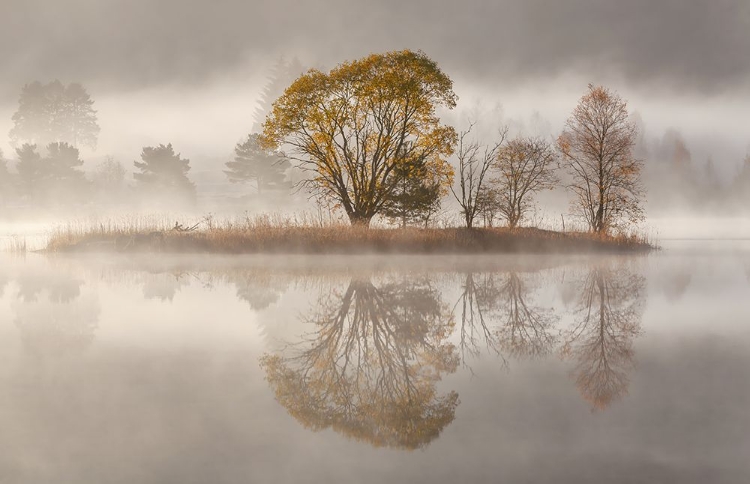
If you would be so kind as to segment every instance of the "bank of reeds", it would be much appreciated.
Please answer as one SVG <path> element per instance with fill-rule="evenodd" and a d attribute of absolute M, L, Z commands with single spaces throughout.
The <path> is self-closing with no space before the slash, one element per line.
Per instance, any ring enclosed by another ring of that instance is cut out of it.
<path fill-rule="evenodd" d="M 650 250 L 654 247 L 644 237 L 636 235 L 600 235 L 583 232 L 561 232 L 531 228 L 508 229 L 504 228 L 365 228 L 334 224 L 312 223 L 308 220 L 263 217 L 218 223 L 208 216 L 193 230 L 185 230 L 190 224 L 174 226 L 165 221 L 142 220 L 88 224 L 71 224 L 58 228 L 50 237 L 47 250 L 55 252 L 141 252 L 154 251 L 182 253 L 250 254 L 255 253 L 333 254 L 398 253 L 404 254 L 471 253 L 565 253 L 588 252 L 633 252 Z"/>

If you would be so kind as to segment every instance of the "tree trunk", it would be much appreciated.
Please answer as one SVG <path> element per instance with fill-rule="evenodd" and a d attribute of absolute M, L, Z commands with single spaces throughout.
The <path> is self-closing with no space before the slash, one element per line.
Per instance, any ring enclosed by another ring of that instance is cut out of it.
<path fill-rule="evenodd" d="M 354 227 L 369 228 L 369 225 L 372 218 L 372 215 L 369 216 L 356 213 L 349 213 L 348 216 L 350 220 L 351 225 Z"/>

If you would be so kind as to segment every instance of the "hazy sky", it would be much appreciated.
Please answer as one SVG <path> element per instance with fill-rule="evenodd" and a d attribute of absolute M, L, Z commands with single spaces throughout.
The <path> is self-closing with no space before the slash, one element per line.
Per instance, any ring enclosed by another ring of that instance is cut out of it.
<path fill-rule="evenodd" d="M 238 0 L 2 0 L 0 15 L 4 20 L 0 35 L 0 146 L 7 146 L 6 138 L 19 90 L 25 81 L 55 79 L 84 82 L 97 102 L 102 130 L 99 152 L 137 153 L 144 143 L 173 141 L 201 154 L 230 152 L 234 142 L 250 129 L 253 106 L 270 63 L 280 55 L 299 57 L 307 65 L 330 66 L 368 53 L 404 48 L 421 49 L 434 58 L 455 81 L 464 110 L 481 100 L 484 105 L 501 105 L 506 116 L 527 117 L 538 111 L 557 130 L 589 82 L 604 83 L 617 89 L 656 134 L 669 126 L 682 129 L 699 144 L 730 145 L 732 156 L 740 157 L 750 142 L 750 4 L 747 0 L 476 0 L 461 1 L 409 0 L 242 1 Z"/>

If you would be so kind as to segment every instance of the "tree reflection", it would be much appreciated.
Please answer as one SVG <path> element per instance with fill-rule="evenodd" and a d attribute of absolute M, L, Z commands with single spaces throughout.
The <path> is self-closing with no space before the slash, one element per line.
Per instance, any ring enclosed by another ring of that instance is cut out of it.
<path fill-rule="evenodd" d="M 446 341 L 455 327 L 452 316 L 441 301 L 437 290 L 426 281 L 395 281 L 376 286 L 368 279 L 353 279 L 344 291 L 319 298 L 315 312 L 309 321 L 316 329 L 298 347 L 299 351 L 294 356 L 265 355 L 262 364 L 278 401 L 298 420 L 308 428 L 315 430 L 331 428 L 343 434 L 376 446 L 412 449 L 423 447 L 436 438 L 445 427 L 453 421 L 458 399 L 457 392 L 439 395 L 436 385 L 443 374 L 457 370 L 458 359 L 454 345 Z"/>
<path fill-rule="evenodd" d="M 551 311 L 530 303 L 532 289 L 524 276 L 516 272 L 509 272 L 505 274 L 482 273 L 484 274 L 468 273 L 462 286 L 462 292 L 456 307 L 460 307 L 460 345 L 462 359 L 465 363 L 467 357 L 478 357 L 483 347 L 500 356 L 504 353 L 516 358 L 541 356 L 549 353 L 556 342 L 556 338 L 552 330 L 558 319 Z"/>
<path fill-rule="evenodd" d="M 499 336 L 502 346 L 512 357 L 539 357 L 550 353 L 556 342 L 556 336 L 551 332 L 559 318 L 553 314 L 552 310 L 533 305 L 529 301 L 530 288 L 528 283 L 516 272 L 510 272 L 500 287 L 500 293 L 503 304 L 504 320 L 500 327 Z"/>
<path fill-rule="evenodd" d="M 251 309 L 258 311 L 264 310 L 277 303 L 283 294 L 287 289 L 288 283 L 285 279 L 273 274 L 273 271 L 246 270 L 242 271 L 232 271 L 227 276 L 227 280 L 235 285 L 237 297 L 242 300 L 248 303 Z"/>
<path fill-rule="evenodd" d="M 172 302 L 177 293 L 184 287 L 188 285 L 187 273 L 183 272 L 173 272 L 171 273 L 150 273 L 146 274 L 146 278 L 143 284 L 143 295 L 145 299 L 157 299 L 163 302 Z"/>
<path fill-rule="evenodd" d="M 456 305 L 454 312 L 460 307 L 460 338 L 459 343 L 461 359 L 465 366 L 469 357 L 475 358 L 479 356 L 483 347 L 495 354 L 500 355 L 500 343 L 498 339 L 497 331 L 493 329 L 492 322 L 493 313 L 499 310 L 500 304 L 501 291 L 496 282 L 495 275 L 490 273 L 479 274 L 475 273 L 467 273 L 461 288 L 462 292 Z"/>
<path fill-rule="evenodd" d="M 100 309 L 98 299 L 92 294 L 81 294 L 82 281 L 77 280 L 64 273 L 56 273 L 32 274 L 24 274 L 18 279 L 19 289 L 17 300 L 12 304 L 15 314 L 15 324 L 20 330 L 24 348 L 31 354 L 41 358 L 58 357 L 67 354 L 75 354 L 86 349 L 93 340 L 98 324 Z"/>
<path fill-rule="evenodd" d="M 574 327 L 567 332 L 562 352 L 566 356 L 575 360 L 574 374 L 577 386 L 583 397 L 592 404 L 595 409 L 604 409 L 628 393 L 629 373 L 633 367 L 633 339 L 639 334 L 642 315 L 642 304 L 645 282 L 643 277 L 630 273 L 627 269 L 598 266 L 591 269 L 582 286 L 579 296 L 579 318 Z"/>

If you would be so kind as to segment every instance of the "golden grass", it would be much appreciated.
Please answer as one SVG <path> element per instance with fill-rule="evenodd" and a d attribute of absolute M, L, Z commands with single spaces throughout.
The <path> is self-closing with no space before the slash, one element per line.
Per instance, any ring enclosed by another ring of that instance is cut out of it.
<path fill-rule="evenodd" d="M 69 224 L 56 230 L 50 237 L 47 250 L 55 252 L 90 251 L 206 253 L 239 254 L 246 253 L 358 254 L 367 253 L 512 253 L 617 252 L 647 251 L 654 248 L 644 237 L 632 234 L 614 236 L 593 234 L 585 232 L 560 232 L 531 228 L 477 228 L 473 229 L 459 228 L 365 228 L 333 223 L 315 223 L 307 219 L 264 216 L 233 221 L 215 222 L 211 216 L 204 218 L 197 230 L 186 232 L 177 231 L 165 220 L 135 220 L 94 224 Z"/>

